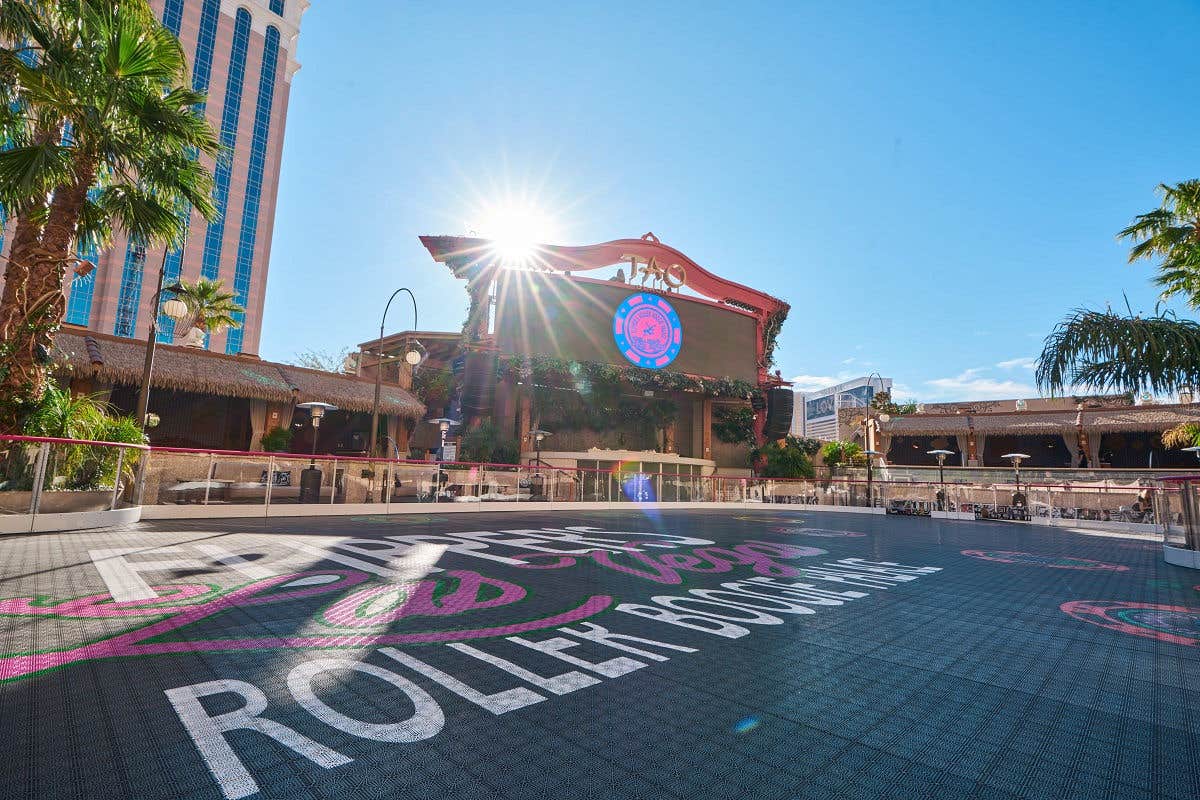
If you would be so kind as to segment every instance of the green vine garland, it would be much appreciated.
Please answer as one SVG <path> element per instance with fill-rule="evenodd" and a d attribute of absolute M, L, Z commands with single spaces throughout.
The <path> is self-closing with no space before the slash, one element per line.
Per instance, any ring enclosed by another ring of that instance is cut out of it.
<path fill-rule="evenodd" d="M 497 361 L 497 376 L 502 379 L 510 377 L 533 382 L 545 386 L 578 390 L 594 384 L 626 383 L 635 388 L 646 390 L 677 391 L 692 392 L 714 397 L 749 398 L 756 390 L 755 385 L 747 381 L 726 376 L 714 378 L 700 377 L 667 370 L 652 370 L 631 366 L 619 366 L 596 362 L 574 361 L 539 355 L 527 356 L 502 356 Z"/>

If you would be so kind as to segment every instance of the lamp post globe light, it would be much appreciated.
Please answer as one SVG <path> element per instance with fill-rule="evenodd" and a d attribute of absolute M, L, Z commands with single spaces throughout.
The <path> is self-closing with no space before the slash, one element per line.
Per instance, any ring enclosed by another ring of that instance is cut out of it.
<path fill-rule="evenodd" d="M 382 351 L 382 343 L 386 322 L 386 317 L 391 304 L 400 293 L 407 293 L 412 301 L 414 317 L 413 330 L 418 328 L 418 311 L 415 296 L 407 287 L 401 287 L 393 292 L 386 304 L 381 320 L 378 344 L 379 350 L 376 354 L 376 371 L 368 456 L 375 457 L 377 447 L 379 406 L 380 402 L 384 355 Z M 411 366 L 415 366 L 420 363 L 424 355 L 423 349 L 415 340 L 408 345 L 404 357 L 405 362 Z"/>
<path fill-rule="evenodd" d="M 545 438 L 551 435 L 551 432 L 540 429 L 533 429 L 528 432 L 529 436 L 533 437 L 535 445 L 535 467 L 538 471 L 530 477 L 530 485 L 531 499 L 536 496 L 542 496 L 544 484 L 540 471 L 540 467 L 542 463 L 541 455 L 542 445 Z"/>
<path fill-rule="evenodd" d="M 874 449 L 874 435 L 880 432 L 880 424 L 889 422 L 891 418 L 888 413 L 877 413 L 872 404 L 876 393 L 872 392 L 866 402 L 866 412 L 862 423 L 864 428 L 863 434 L 864 452 L 867 459 L 868 504 L 873 506 L 873 493 L 872 489 L 873 473 L 873 458 L 886 455 Z M 870 391 L 874 380 L 878 379 L 880 392 L 885 390 L 884 378 L 876 371 L 868 374 L 866 388 Z"/>
<path fill-rule="evenodd" d="M 322 419 L 328 411 L 337 410 L 335 405 L 319 401 L 310 401 L 302 403 L 298 403 L 295 407 L 309 410 L 313 428 L 313 437 L 309 467 L 301 471 L 299 503 L 319 503 L 322 478 L 321 470 L 316 467 L 315 462 L 320 424 Z"/>
<path fill-rule="evenodd" d="M 135 416 L 143 432 L 148 427 L 155 427 L 149 424 L 148 405 L 151 379 L 157 341 L 159 311 L 174 320 L 180 320 L 186 317 L 188 313 L 187 305 L 175 295 L 184 291 L 185 287 L 178 281 L 165 286 L 165 261 L 172 248 L 167 247 L 164 253 L 163 265 L 160 271 L 157 289 L 151 304 L 157 311 L 151 315 L 148 331 L 142 378 Z M 163 291 L 171 293 L 172 297 L 164 302 L 162 300 Z"/>
<path fill-rule="evenodd" d="M 944 474 L 944 466 L 945 460 L 948 456 L 953 455 L 953 452 L 945 449 L 936 449 L 927 451 L 927 455 L 932 455 L 937 457 L 939 469 L 939 479 L 940 489 L 937 496 L 938 511 L 945 511 L 944 507 L 946 498 Z"/>

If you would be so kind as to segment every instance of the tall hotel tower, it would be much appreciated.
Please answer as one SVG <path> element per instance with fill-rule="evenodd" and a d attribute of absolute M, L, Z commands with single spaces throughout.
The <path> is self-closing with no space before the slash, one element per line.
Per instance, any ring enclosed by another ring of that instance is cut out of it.
<path fill-rule="evenodd" d="M 218 133 L 226 154 L 210 166 L 215 176 L 215 201 L 220 215 L 209 224 L 192 212 L 185 247 L 165 254 L 166 283 L 176 280 L 220 279 L 246 310 L 241 328 L 209 336 L 208 349 L 226 353 L 258 353 L 283 139 L 291 80 L 299 66 L 295 56 L 301 18 L 310 0 L 150 0 L 164 25 L 179 37 L 191 66 L 193 87 L 208 94 L 204 112 Z M 147 335 L 164 248 L 150 248 L 119 235 L 110 251 L 79 254 L 98 265 L 90 275 L 81 278 L 68 273 L 66 322 L 104 333 L 143 338 Z M 175 321 L 163 314 L 159 320 L 159 342 L 172 342 L 175 337 Z M 11 239 L 11 222 L 0 230 L 1 239 Z"/>

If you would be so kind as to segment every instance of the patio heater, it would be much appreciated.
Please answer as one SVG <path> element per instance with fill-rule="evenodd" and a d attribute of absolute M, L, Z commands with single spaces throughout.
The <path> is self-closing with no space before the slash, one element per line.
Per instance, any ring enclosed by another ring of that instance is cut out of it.
<path fill-rule="evenodd" d="M 1189 446 L 1191 447 L 1181 448 L 1182 452 L 1188 452 L 1193 453 L 1200 461 L 1200 446 Z"/>
<path fill-rule="evenodd" d="M 942 511 L 946 510 L 944 506 L 946 498 L 944 474 L 944 467 L 945 459 L 954 452 L 943 449 L 935 449 L 926 452 L 928 455 L 932 455 L 937 457 L 939 469 L 939 479 L 940 489 L 937 496 L 938 511 Z"/>
<path fill-rule="evenodd" d="M 529 436 L 533 437 L 535 445 L 535 466 L 539 471 L 532 476 L 530 486 L 531 496 L 538 496 L 542 495 L 544 485 L 544 481 L 540 473 L 542 444 L 545 438 L 551 435 L 551 432 L 540 429 L 533 429 L 528 432 Z"/>
<path fill-rule="evenodd" d="M 338 410 L 335 405 L 319 401 L 310 401 L 297 404 L 296 407 L 305 409 L 310 412 L 313 428 L 313 436 L 311 452 L 310 466 L 300 472 L 300 490 L 298 499 L 300 503 L 319 503 L 322 478 L 321 470 L 316 467 L 315 462 L 320 423 L 327 411 Z"/>
<path fill-rule="evenodd" d="M 440 494 L 442 481 L 442 464 L 445 454 L 446 440 L 447 434 L 451 426 L 458 425 L 458 421 L 443 417 L 427 420 L 432 424 L 438 425 L 440 433 L 440 445 L 438 450 L 437 471 L 434 489 L 434 502 L 437 502 Z"/>
<path fill-rule="evenodd" d="M 1021 496 L 1020 485 L 1020 465 L 1022 461 L 1031 457 L 1030 455 L 1021 453 L 1002 454 L 1002 458 L 1011 460 L 1014 468 L 1016 486 L 1016 490 L 1013 496 L 1013 504 L 1018 506 L 1018 500 Z"/>

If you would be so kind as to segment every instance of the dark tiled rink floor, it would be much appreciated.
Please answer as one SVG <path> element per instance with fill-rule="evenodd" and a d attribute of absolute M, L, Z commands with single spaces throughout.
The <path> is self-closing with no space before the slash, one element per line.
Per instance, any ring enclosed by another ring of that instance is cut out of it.
<path fill-rule="evenodd" d="M 0 798 L 660 798 L 1196 798 L 1200 785 L 1200 574 L 1163 564 L 1157 547 L 1146 541 L 1009 525 L 749 509 L 727 512 L 479 514 L 436 516 L 160 522 L 109 531 L 0 538 L 0 737 Z M 638 638 L 593 640 L 605 632 Z"/>

